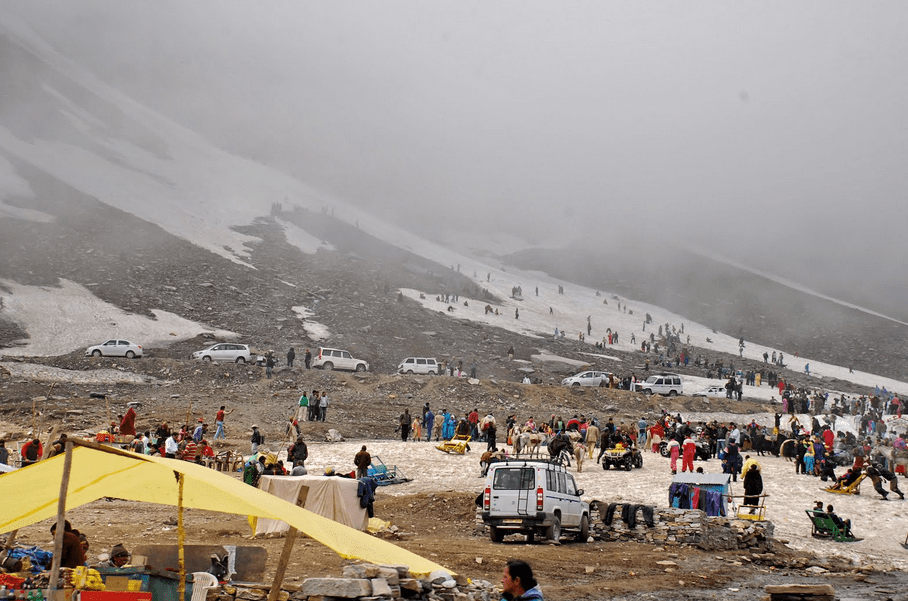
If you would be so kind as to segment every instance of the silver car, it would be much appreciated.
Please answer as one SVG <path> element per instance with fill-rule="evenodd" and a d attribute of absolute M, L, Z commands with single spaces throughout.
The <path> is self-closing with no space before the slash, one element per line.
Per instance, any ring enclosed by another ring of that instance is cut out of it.
<path fill-rule="evenodd" d="M 610 374 L 609 372 L 593 371 L 585 371 L 564 379 L 561 382 L 562 386 L 579 387 L 583 386 L 598 387 L 608 387 Z"/>
<path fill-rule="evenodd" d="M 329 371 L 334 369 L 364 372 L 368 370 L 369 366 L 366 361 L 354 358 L 351 353 L 345 350 L 321 347 L 313 359 L 312 366 L 318 368 Z"/>
<path fill-rule="evenodd" d="M 85 352 L 85 356 L 102 357 L 102 356 L 113 357 L 137 358 L 143 356 L 143 351 L 142 347 L 126 340 L 111 339 L 102 344 L 89 347 Z"/>
<path fill-rule="evenodd" d="M 216 361 L 219 362 L 225 362 L 246 363 L 251 361 L 251 354 L 248 345 L 232 343 L 217 343 L 205 349 L 192 353 L 192 359 L 208 362 Z"/>

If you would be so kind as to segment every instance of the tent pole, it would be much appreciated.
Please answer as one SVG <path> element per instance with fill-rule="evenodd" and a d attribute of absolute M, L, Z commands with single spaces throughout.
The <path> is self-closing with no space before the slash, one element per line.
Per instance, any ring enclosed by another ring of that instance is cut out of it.
<path fill-rule="evenodd" d="M 298 531 L 294 526 L 290 525 L 285 539 L 285 543 L 278 563 L 267 601 L 277 601 L 279 597 L 287 566 L 288 566 L 290 555 L 293 548 Z M 309 486 L 302 485 L 296 502 L 297 506 L 304 506 L 308 497 Z"/>
<path fill-rule="evenodd" d="M 184 474 L 179 472 L 178 481 L 178 549 L 179 571 L 179 585 L 177 600 L 183 601 L 185 597 L 186 580 L 185 559 L 184 547 L 185 541 L 183 496 L 184 486 Z"/>
<path fill-rule="evenodd" d="M 72 463 L 73 442 L 67 442 L 65 446 L 65 453 L 59 500 L 58 499 L 57 520 L 55 535 L 53 555 L 49 585 L 49 590 L 54 590 L 58 589 L 65 523 L 66 503 Z"/>

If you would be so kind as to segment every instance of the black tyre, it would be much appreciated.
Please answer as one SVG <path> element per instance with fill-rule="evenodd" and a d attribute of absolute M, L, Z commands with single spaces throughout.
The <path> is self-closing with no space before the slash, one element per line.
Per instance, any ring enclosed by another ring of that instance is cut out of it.
<path fill-rule="evenodd" d="M 240 364 L 245 364 L 246 362 L 245 358 L 241 356 L 236 358 L 235 363 Z"/>
<path fill-rule="evenodd" d="M 411 370 L 407 370 L 406 373 L 408 375 L 413 375 L 414 373 L 412 369 Z"/>
<path fill-rule="evenodd" d="M 556 542 L 560 540 L 561 534 L 561 524 L 560 515 L 556 514 L 553 518 L 553 522 L 551 526 L 547 527 L 546 530 L 545 536 L 547 540 L 554 541 Z"/>
<path fill-rule="evenodd" d="M 677 394 L 675 390 L 670 390 L 668 394 L 669 397 L 673 397 Z"/>
<path fill-rule="evenodd" d="M 356 372 L 365 372 L 366 370 L 366 368 L 365 364 L 358 364 L 355 369 Z"/>
<path fill-rule="evenodd" d="M 126 352 L 125 357 L 129 359 L 133 359 L 135 357 L 135 353 L 131 350 Z"/>
<path fill-rule="evenodd" d="M 650 389 L 644 389 L 643 392 L 646 396 L 648 396 L 652 395 L 652 390 Z"/>
<path fill-rule="evenodd" d="M 661 456 L 667 458 L 671 457 L 670 456 L 670 452 L 666 443 L 661 443 L 659 451 Z"/>
<path fill-rule="evenodd" d="M 607 460 L 602 462 L 602 466 L 603 470 L 608 470 L 609 468 L 609 464 Z"/>
<path fill-rule="evenodd" d="M 326 362 L 322 365 L 322 369 L 330 371 L 334 369 L 333 363 L 330 362 Z"/>
<path fill-rule="evenodd" d="M 504 532 L 498 528 L 494 526 L 490 526 L 489 532 L 490 534 L 490 538 L 492 542 L 498 543 L 503 542 Z"/>
<path fill-rule="evenodd" d="M 212 360 L 212 358 L 211 357 L 206 355 L 202 357 L 203 362 L 211 362 Z"/>
<path fill-rule="evenodd" d="M 578 540 L 581 542 L 586 542 L 589 537 L 589 519 L 588 515 L 583 515 L 581 520 L 581 524 L 580 529 Z"/>
<path fill-rule="evenodd" d="M 629 456 L 628 456 L 624 458 L 623 462 L 623 466 L 626 471 L 631 471 L 633 468 L 633 458 Z"/>
<path fill-rule="evenodd" d="M 526 535 L 526 543 L 531 544 L 535 542 L 535 538 L 536 534 L 535 531 L 529 531 Z"/>
<path fill-rule="evenodd" d="M 433 375 L 433 376 L 437 375 L 437 372 L 435 370 L 431 370 L 427 373 L 429 373 L 429 375 Z"/>
<path fill-rule="evenodd" d="M 643 457 L 642 452 L 641 454 L 637 454 L 635 458 L 635 467 L 639 469 L 643 468 Z"/>
<path fill-rule="evenodd" d="M 572 388 L 579 388 L 580 386 L 580 384 L 576 382 L 575 381 L 572 385 Z"/>
<path fill-rule="evenodd" d="M 102 352 L 99 350 L 97 349 L 92 352 L 92 356 L 95 357 L 100 357 L 102 356 Z"/>

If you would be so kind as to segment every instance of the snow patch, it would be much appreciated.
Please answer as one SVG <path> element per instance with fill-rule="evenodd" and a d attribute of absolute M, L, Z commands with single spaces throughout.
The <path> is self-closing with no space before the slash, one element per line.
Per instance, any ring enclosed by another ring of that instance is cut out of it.
<path fill-rule="evenodd" d="M 25 286 L 9 280 L 0 280 L 0 286 L 11 292 L 0 292 L 0 313 L 23 328 L 30 335 L 21 346 L 4 349 L 4 354 L 11 356 L 53 356 L 67 353 L 113 338 L 122 338 L 144 346 L 159 345 L 190 338 L 203 333 L 213 333 L 220 337 L 234 337 L 234 333 L 225 330 L 213 329 L 162 310 L 153 310 L 154 319 L 126 312 L 97 298 L 88 290 L 79 284 L 63 279 L 58 287 Z"/>

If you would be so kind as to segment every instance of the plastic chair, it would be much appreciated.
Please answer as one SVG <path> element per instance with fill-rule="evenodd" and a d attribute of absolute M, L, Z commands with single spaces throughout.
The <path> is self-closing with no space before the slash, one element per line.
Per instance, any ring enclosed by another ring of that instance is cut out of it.
<path fill-rule="evenodd" d="M 206 599 L 208 590 L 218 587 L 219 584 L 217 578 L 212 574 L 205 572 L 193 572 L 193 584 L 191 601 L 205 601 Z"/>

